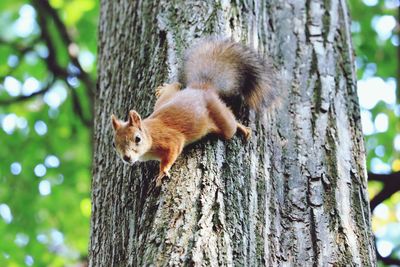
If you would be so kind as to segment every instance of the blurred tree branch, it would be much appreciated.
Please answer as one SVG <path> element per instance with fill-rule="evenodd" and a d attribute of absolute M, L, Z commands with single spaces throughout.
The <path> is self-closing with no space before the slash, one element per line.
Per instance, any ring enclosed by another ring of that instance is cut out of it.
<path fill-rule="evenodd" d="M 26 54 L 34 50 L 35 45 L 39 43 L 40 42 L 40 38 L 36 38 L 31 41 L 29 45 L 26 44 L 22 45 L 21 42 L 12 42 L 5 40 L 2 38 L 0 38 L 0 43 L 1 45 L 5 45 L 10 47 L 16 52 L 15 55 L 16 56 L 20 59 L 21 58 Z M 3 83 L 6 76 L 12 75 L 13 71 L 17 69 L 19 64 L 18 62 L 18 65 L 14 67 L 9 68 L 6 72 L 6 74 L 1 76 L 0 79 L 0 83 Z"/>
<path fill-rule="evenodd" d="M 52 8 L 47 0 L 31 0 L 32 4 L 36 10 L 38 14 L 37 18 L 41 31 L 40 35 L 35 42 L 28 46 L 24 47 L 20 45 L 13 46 L 18 51 L 20 56 L 25 53 L 34 49 L 34 45 L 40 40 L 44 42 L 48 50 L 48 56 L 44 61 L 49 71 L 53 74 L 55 78 L 59 78 L 65 81 L 71 93 L 74 112 L 86 126 L 92 128 L 92 121 L 91 119 L 93 112 L 94 91 L 95 83 L 87 72 L 84 71 L 76 56 L 69 51 L 69 47 L 74 44 L 71 37 L 69 35 L 66 27 L 60 18 L 56 10 Z M 70 62 L 78 71 L 72 71 L 68 69 L 68 66 L 62 66 L 57 60 L 57 50 L 54 38 L 50 32 L 51 19 L 56 27 L 65 48 L 65 52 L 68 56 Z M 89 100 L 90 114 L 85 115 L 78 93 L 71 85 L 68 81 L 68 78 L 77 77 L 84 84 L 86 94 Z M 6 105 L 27 100 L 38 95 L 41 95 L 45 93 L 50 89 L 54 82 L 49 83 L 41 90 L 26 96 L 22 96 L 0 101 L 0 104 Z M 6 43 L 11 46 L 13 44 L 4 40 L 0 40 L 0 43 Z M 14 69 L 10 69 L 9 73 L 11 74 Z M 0 78 L 4 81 L 4 76 Z"/>
<path fill-rule="evenodd" d="M 21 102 L 27 100 L 31 98 L 39 95 L 43 95 L 50 90 L 50 89 L 53 85 L 55 81 L 54 77 L 53 76 L 51 80 L 46 83 L 45 87 L 40 90 L 29 95 L 23 95 L 16 97 L 10 99 L 0 100 L 0 105 L 9 105 L 17 102 Z"/>
<path fill-rule="evenodd" d="M 0 38 L 0 44 L 2 45 L 6 45 L 10 47 L 14 50 L 16 50 L 18 54 L 22 55 L 34 49 L 34 45 L 38 43 L 40 40 L 40 38 L 36 38 L 32 40 L 32 42 L 28 45 L 24 45 L 19 41 L 15 42 L 11 42 L 6 40 L 2 38 Z"/>
<path fill-rule="evenodd" d="M 65 25 L 60 20 L 55 10 L 51 8 L 47 0 L 31 0 L 38 13 L 38 22 L 42 30 L 41 35 L 47 46 L 49 51 L 48 59 L 46 63 L 51 71 L 57 76 L 65 80 L 71 92 L 74 111 L 84 124 L 89 127 L 92 127 L 92 120 L 85 117 L 81 103 L 80 103 L 78 95 L 75 89 L 71 87 L 67 80 L 68 77 L 73 75 L 67 71 L 66 67 L 61 67 L 58 63 L 56 57 L 56 49 L 51 36 L 48 26 L 49 23 L 47 13 L 50 13 L 58 29 L 61 33 L 62 39 L 63 39 L 66 51 L 72 63 L 78 68 L 79 72 L 76 76 L 78 78 L 85 84 L 87 94 L 90 100 L 90 109 L 92 112 L 92 105 L 93 99 L 92 88 L 94 83 L 86 72 L 82 68 L 76 57 L 73 57 L 68 51 L 68 47 L 72 42 L 66 31 Z M 59 20 L 57 24 L 56 20 Z"/>
<path fill-rule="evenodd" d="M 381 203 L 385 200 L 391 197 L 396 192 L 400 191 L 400 172 L 396 172 L 388 174 L 380 174 L 368 173 L 368 177 L 369 181 L 377 181 L 383 183 L 383 187 L 381 191 L 370 201 L 370 207 L 372 211 Z M 393 265 L 400 266 L 400 260 L 392 257 L 393 253 L 386 257 L 382 257 L 377 250 L 376 253 L 378 260 L 382 262 L 387 265 Z"/>
<path fill-rule="evenodd" d="M 394 258 L 390 256 L 394 254 L 393 252 L 391 255 L 390 255 L 386 257 L 382 257 L 379 253 L 380 252 L 376 251 L 377 259 L 382 262 L 386 265 L 389 265 L 400 266 L 400 260 L 398 259 L 394 259 Z"/>
<path fill-rule="evenodd" d="M 378 205 L 398 191 L 400 191 L 400 172 L 393 172 L 395 173 L 387 174 L 380 174 L 368 173 L 368 177 L 369 181 L 378 181 L 383 183 L 383 189 L 372 199 L 370 203 L 371 211 L 373 211 L 377 205 Z"/>
<path fill-rule="evenodd" d="M 68 50 L 69 47 L 74 44 L 74 43 L 68 33 L 67 28 L 54 8 L 52 8 L 47 0 L 32 0 L 33 4 L 37 7 L 38 13 L 44 17 L 46 17 L 46 13 L 51 16 L 61 36 L 61 38 L 67 50 L 68 55 L 73 65 L 77 67 L 79 71 L 77 77 L 81 79 L 86 86 L 88 95 L 89 95 L 90 99 L 93 99 L 93 96 L 95 84 L 89 75 L 84 71 L 75 54 L 70 53 Z M 42 28 L 44 27 L 47 28 L 45 24 L 40 23 Z"/>

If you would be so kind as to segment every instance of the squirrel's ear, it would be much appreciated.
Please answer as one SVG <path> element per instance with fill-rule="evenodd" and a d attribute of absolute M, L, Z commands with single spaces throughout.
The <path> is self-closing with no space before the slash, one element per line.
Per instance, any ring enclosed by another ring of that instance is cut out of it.
<path fill-rule="evenodd" d="M 111 116 L 111 117 L 113 129 L 116 130 L 119 128 L 120 128 L 121 125 L 119 121 L 114 114 Z"/>
<path fill-rule="evenodd" d="M 128 125 L 133 126 L 137 126 L 139 129 L 141 126 L 141 118 L 140 116 L 136 111 L 132 110 L 129 113 L 129 118 Z"/>

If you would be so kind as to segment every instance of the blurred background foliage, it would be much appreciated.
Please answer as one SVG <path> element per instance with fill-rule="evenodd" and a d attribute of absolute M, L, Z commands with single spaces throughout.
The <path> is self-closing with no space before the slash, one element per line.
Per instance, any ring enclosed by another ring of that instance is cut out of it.
<path fill-rule="evenodd" d="M 361 109 L 361 117 L 367 153 L 367 165 L 369 173 L 369 190 L 371 202 L 371 209 L 373 213 L 372 224 L 378 253 L 379 265 L 395 265 L 400 266 L 400 123 L 400 90 L 398 90 L 399 78 L 399 21 L 399 0 L 349 0 L 351 10 L 353 42 L 356 53 L 356 60 L 358 80 L 358 93 Z"/>
<path fill-rule="evenodd" d="M 89 235 L 91 142 L 93 93 L 95 89 L 96 39 L 99 5 L 95 0 L 9 0 L 0 2 L 0 85 L 0 266 L 85 266 Z M 368 170 L 370 179 L 369 188 L 373 213 L 373 226 L 381 266 L 400 264 L 400 112 L 398 82 L 398 51 L 399 47 L 398 0 L 349 0 L 353 21 L 352 25 L 353 41 L 357 56 L 358 78 L 358 92 L 360 100 L 363 129 L 366 141 Z"/>
<path fill-rule="evenodd" d="M 91 109 L 95 87 L 98 10 L 98 0 L 34 0 L 30 1 L 14 0 L 12 1 L 0 1 L 0 75 L 0 252 L 0 266 L 83 266 L 86 262 L 89 233 L 90 208 L 91 128 Z"/>

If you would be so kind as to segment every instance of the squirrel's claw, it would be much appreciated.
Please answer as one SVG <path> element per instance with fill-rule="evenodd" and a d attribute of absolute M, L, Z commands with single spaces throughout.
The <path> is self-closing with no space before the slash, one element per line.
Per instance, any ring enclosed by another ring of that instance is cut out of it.
<path fill-rule="evenodd" d="M 245 140 L 245 141 L 249 141 L 251 137 L 252 133 L 252 129 L 249 127 L 247 127 L 240 123 L 237 123 L 237 130 L 244 136 Z"/>
<path fill-rule="evenodd" d="M 147 192 L 147 195 L 149 195 L 155 190 L 153 189 L 159 188 L 162 184 L 162 179 L 165 177 L 170 177 L 169 172 L 167 171 L 165 172 L 160 172 L 156 178 L 155 179 L 154 183 L 151 184 L 150 187 Z"/>
<path fill-rule="evenodd" d="M 246 127 L 245 126 L 246 130 L 244 133 L 244 137 L 246 141 L 249 141 L 251 137 L 252 133 L 252 129 L 250 127 Z"/>
<path fill-rule="evenodd" d="M 166 83 L 165 83 L 157 87 L 155 91 L 155 95 L 157 99 L 165 92 L 167 92 L 169 90 L 173 92 L 174 91 L 179 91 L 182 87 L 182 86 L 179 82 L 175 82 L 170 84 Z"/>
<path fill-rule="evenodd" d="M 160 172 L 158 176 L 156 177 L 155 184 L 156 187 L 160 187 L 162 184 L 162 179 L 165 177 L 170 177 L 170 175 L 168 171 L 162 171 L 164 172 Z"/>
<path fill-rule="evenodd" d="M 163 86 L 158 86 L 156 89 L 155 94 L 156 98 L 159 98 L 161 96 L 163 88 Z"/>

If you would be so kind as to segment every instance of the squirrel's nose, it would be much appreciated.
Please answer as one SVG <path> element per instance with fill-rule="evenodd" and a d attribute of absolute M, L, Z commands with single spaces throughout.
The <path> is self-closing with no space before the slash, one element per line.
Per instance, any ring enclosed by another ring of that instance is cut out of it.
<path fill-rule="evenodd" d="M 124 154 L 123 159 L 124 161 L 129 162 L 131 158 L 129 156 L 125 155 Z"/>

